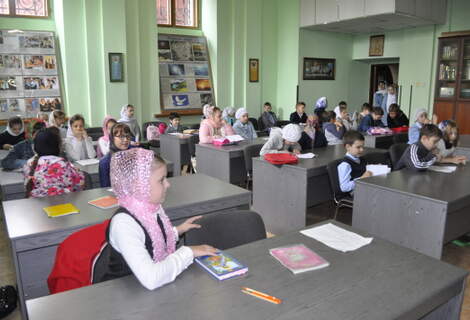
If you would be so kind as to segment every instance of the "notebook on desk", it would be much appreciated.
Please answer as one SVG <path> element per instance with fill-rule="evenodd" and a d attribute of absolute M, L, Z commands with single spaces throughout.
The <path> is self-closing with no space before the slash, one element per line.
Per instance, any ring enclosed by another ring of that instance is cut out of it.
<path fill-rule="evenodd" d="M 285 267 L 295 274 L 301 273 L 314 270 L 320 269 L 329 266 L 329 262 L 328 262 L 320 256 L 302 244 L 294 245 L 276 248 L 269 250 L 270 254 L 277 260 Z"/>
<path fill-rule="evenodd" d="M 112 196 L 104 196 L 88 202 L 90 204 L 101 209 L 108 209 L 113 208 L 118 206 L 118 201 L 116 197 Z"/>
<path fill-rule="evenodd" d="M 57 217 L 64 216 L 72 214 L 79 213 L 79 209 L 74 206 L 74 205 L 70 203 L 65 203 L 67 204 L 62 204 L 43 208 L 48 217 L 54 218 Z"/>
<path fill-rule="evenodd" d="M 232 256 L 222 251 L 219 251 L 216 256 L 205 256 L 196 258 L 195 261 L 210 274 L 214 277 L 219 280 L 224 280 L 228 279 L 245 274 L 248 270 L 248 267 L 242 264 Z"/>

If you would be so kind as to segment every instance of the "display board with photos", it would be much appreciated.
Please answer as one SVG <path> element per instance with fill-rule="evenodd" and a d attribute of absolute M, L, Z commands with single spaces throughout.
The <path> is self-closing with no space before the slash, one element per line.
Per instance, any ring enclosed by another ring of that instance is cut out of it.
<path fill-rule="evenodd" d="M 20 115 L 26 118 L 36 117 L 39 112 L 49 112 L 55 109 L 62 109 L 62 103 L 57 61 L 57 53 L 54 32 L 0 30 L 0 119 L 7 119 L 12 116 Z"/>
<path fill-rule="evenodd" d="M 215 104 L 215 100 L 209 54 L 205 37 L 162 34 L 159 34 L 158 41 L 158 49 L 160 80 L 160 91 L 162 111 L 170 111 L 202 109 L 205 104 Z"/>

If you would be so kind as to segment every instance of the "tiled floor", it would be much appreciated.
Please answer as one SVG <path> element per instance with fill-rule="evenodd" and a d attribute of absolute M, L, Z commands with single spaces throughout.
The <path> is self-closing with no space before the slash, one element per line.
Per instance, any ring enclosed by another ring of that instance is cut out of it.
<path fill-rule="evenodd" d="M 15 279 L 14 268 L 11 259 L 10 247 L 8 242 L 4 223 L 2 218 L 0 218 L 0 285 L 13 284 L 15 283 Z M 461 248 L 451 244 L 445 246 L 444 251 L 443 260 L 447 262 L 455 265 L 470 271 L 470 248 Z M 333 217 L 334 209 L 334 203 L 326 203 L 309 209 L 307 216 L 307 224 L 310 225 Z M 470 280 L 467 280 L 467 288 L 465 296 L 461 318 L 463 320 L 470 320 Z M 351 210 L 346 209 L 339 211 L 338 220 L 342 222 L 350 225 L 352 220 Z M 21 320 L 20 312 L 17 310 L 4 320 Z"/>

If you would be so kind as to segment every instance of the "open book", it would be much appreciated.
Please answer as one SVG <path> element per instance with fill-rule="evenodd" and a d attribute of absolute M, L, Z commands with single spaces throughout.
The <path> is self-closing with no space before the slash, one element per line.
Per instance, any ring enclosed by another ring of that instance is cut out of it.
<path fill-rule="evenodd" d="M 386 165 L 376 164 L 371 164 L 366 166 L 366 170 L 372 172 L 373 176 L 381 175 L 385 175 L 391 172 L 391 168 Z"/>

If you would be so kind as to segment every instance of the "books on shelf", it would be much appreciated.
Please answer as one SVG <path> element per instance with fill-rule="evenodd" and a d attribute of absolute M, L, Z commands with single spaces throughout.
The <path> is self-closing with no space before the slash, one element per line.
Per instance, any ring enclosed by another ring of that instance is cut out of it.
<path fill-rule="evenodd" d="M 62 204 L 43 208 L 43 209 L 48 216 L 52 218 L 69 215 L 72 214 L 79 213 L 79 209 L 74 206 L 74 205 L 70 203 L 65 203 L 67 204 Z"/>
<path fill-rule="evenodd" d="M 294 244 L 296 245 L 285 246 L 277 248 L 270 249 L 269 253 L 285 267 L 295 274 L 301 273 L 314 270 L 320 269 L 329 266 L 329 262 L 328 262 L 320 256 L 302 244 Z"/>
<path fill-rule="evenodd" d="M 232 256 L 222 251 L 219 251 L 216 256 L 205 256 L 196 258 L 195 261 L 211 275 L 219 280 L 224 280 L 232 278 L 238 276 L 242 275 L 248 272 L 248 267 L 242 264 Z"/>

